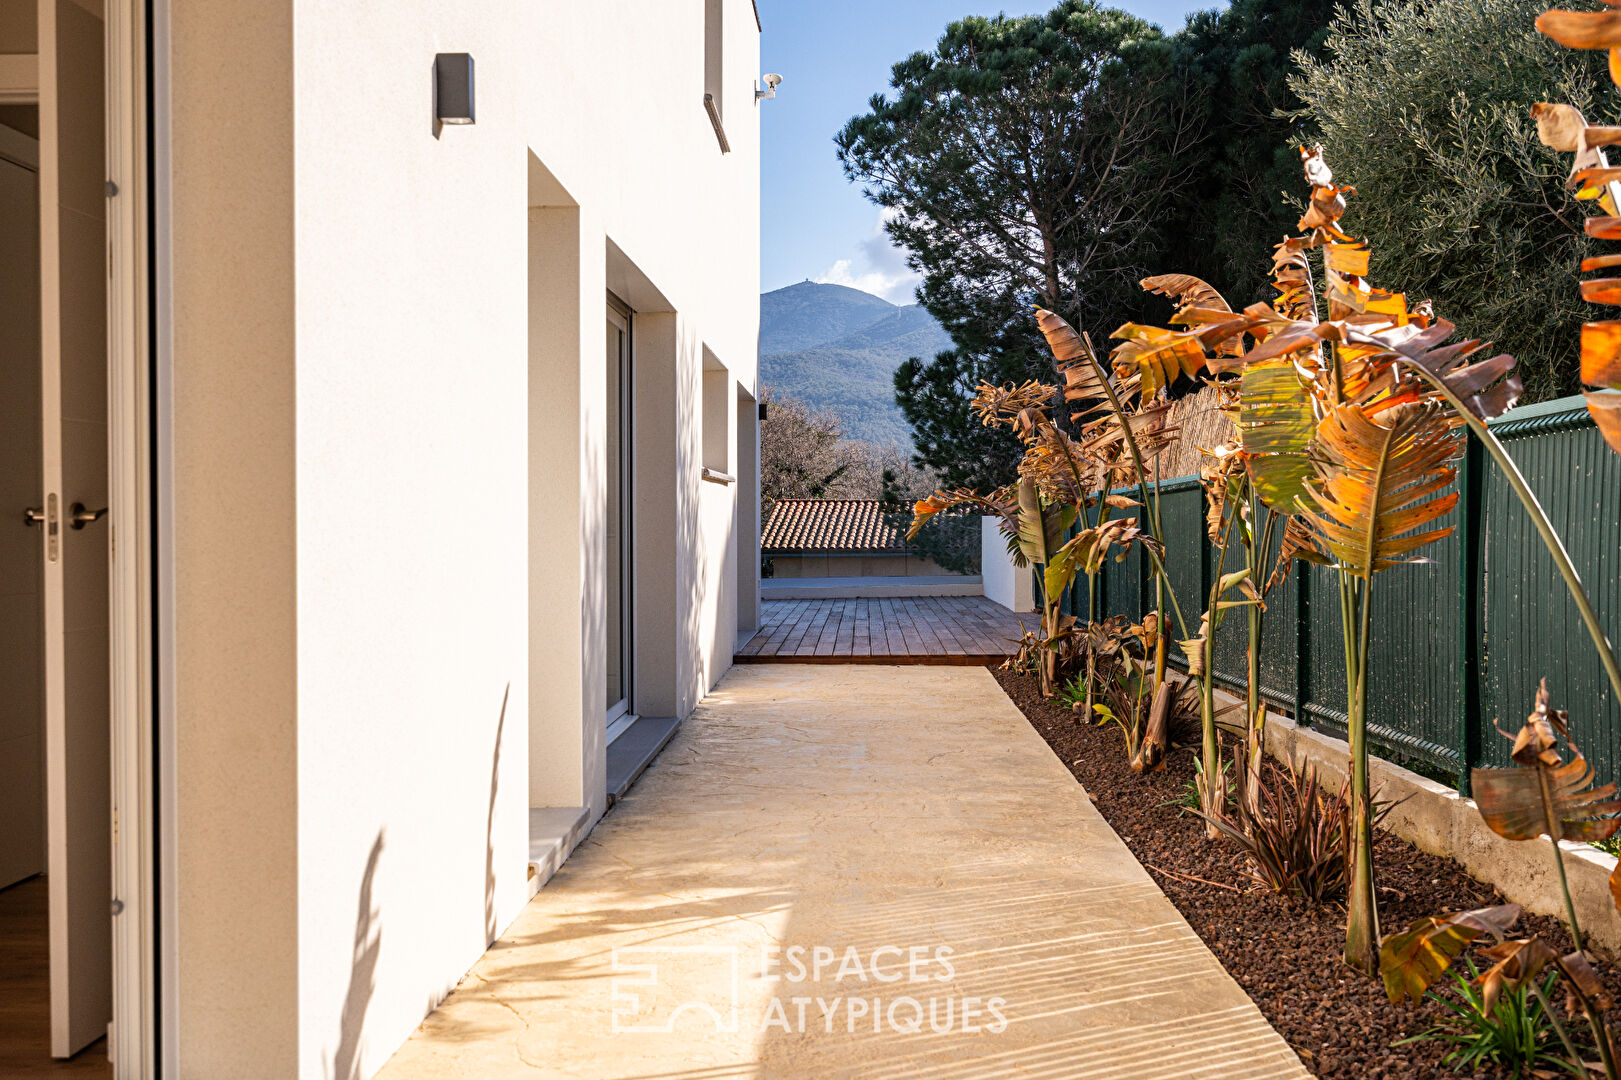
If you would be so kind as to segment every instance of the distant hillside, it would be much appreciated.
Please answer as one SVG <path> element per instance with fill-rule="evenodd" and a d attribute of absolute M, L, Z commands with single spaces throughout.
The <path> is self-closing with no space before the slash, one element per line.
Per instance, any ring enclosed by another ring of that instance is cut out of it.
<path fill-rule="evenodd" d="M 763 385 L 839 414 L 847 436 L 883 444 L 892 440 L 910 446 L 911 432 L 893 398 L 893 373 L 903 360 L 913 356 L 928 359 L 952 346 L 949 338 L 929 313 L 916 305 L 902 307 L 844 286 L 805 282 L 762 295 L 760 378 Z"/>
<path fill-rule="evenodd" d="M 826 343 L 867 326 L 897 310 L 895 306 L 876 296 L 840 285 L 813 283 L 808 281 L 761 295 L 761 327 L 759 347 L 762 355 L 804 350 Z"/>

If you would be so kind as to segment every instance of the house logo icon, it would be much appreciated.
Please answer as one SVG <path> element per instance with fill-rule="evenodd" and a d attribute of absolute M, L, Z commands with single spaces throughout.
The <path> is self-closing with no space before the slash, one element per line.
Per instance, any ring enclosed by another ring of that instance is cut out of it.
<path fill-rule="evenodd" d="M 736 946 L 634 946 L 613 949 L 611 986 L 612 1028 L 613 1033 L 668 1033 L 680 1030 L 708 1029 L 718 1033 L 735 1033 L 739 1031 L 740 949 Z"/>

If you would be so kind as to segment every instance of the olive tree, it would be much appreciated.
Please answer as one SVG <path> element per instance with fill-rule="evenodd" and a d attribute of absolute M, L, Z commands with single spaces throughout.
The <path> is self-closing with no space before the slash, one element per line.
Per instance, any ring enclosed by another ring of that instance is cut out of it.
<path fill-rule="evenodd" d="M 1378 192 L 1378 199 L 1354 200 L 1342 225 L 1379 252 L 1372 271 L 1379 281 L 1401 281 L 1412 301 L 1429 298 L 1468 336 L 1488 339 L 1517 356 L 1529 401 L 1559 396 L 1577 389 L 1577 335 L 1581 321 L 1594 316 L 1572 285 L 1572 270 L 1591 244 L 1581 229 L 1586 212 L 1564 187 L 1569 164 L 1539 142 L 1530 110 L 1538 101 L 1569 102 L 1589 116 L 1615 115 L 1603 72 L 1604 54 L 1567 52 L 1534 30 L 1543 0 L 1353 0 L 1333 22 L 1323 59 L 1297 54 L 1302 72 L 1291 81 L 1335 164 L 1337 182 Z"/>

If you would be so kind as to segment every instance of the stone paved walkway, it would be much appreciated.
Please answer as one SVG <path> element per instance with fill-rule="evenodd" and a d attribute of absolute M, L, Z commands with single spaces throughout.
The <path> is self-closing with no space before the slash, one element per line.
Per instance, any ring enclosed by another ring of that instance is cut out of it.
<path fill-rule="evenodd" d="M 743 1077 L 1154 1080 L 1189 1077 L 1252 1080 L 1306 1077 L 1297 1059 L 1132 858 L 1078 785 L 982 668 L 752 665 L 733 668 L 655 763 L 456 990 L 379 1074 L 383 1080 L 554 1076 L 609 1080 Z"/>

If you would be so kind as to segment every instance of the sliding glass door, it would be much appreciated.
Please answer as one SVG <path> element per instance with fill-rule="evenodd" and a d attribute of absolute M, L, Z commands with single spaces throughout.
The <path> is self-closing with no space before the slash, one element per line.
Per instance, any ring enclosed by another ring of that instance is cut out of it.
<path fill-rule="evenodd" d="M 632 584 L 631 511 L 632 473 L 631 433 L 632 429 L 631 388 L 632 343 L 630 309 L 609 296 L 606 327 L 607 365 L 606 435 L 607 643 L 606 671 L 607 735 L 609 743 L 632 722 Z"/>

